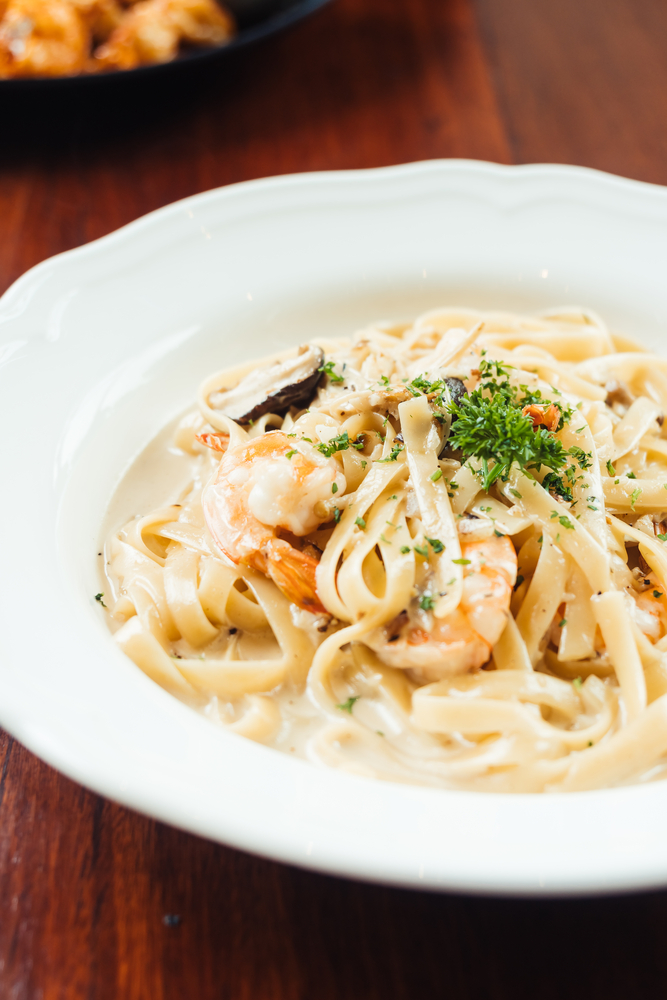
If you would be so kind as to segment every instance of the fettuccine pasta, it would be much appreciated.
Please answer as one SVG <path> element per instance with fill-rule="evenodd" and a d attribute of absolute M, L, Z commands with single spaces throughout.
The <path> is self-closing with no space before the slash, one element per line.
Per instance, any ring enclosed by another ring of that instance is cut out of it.
<path fill-rule="evenodd" d="M 667 764 L 667 432 L 667 361 L 608 331 L 602 320 L 587 309 L 561 309 L 534 317 L 441 308 L 406 324 L 377 324 L 345 340 L 317 342 L 208 377 L 200 389 L 197 407 L 172 425 L 136 463 L 118 495 L 128 507 L 132 483 L 141 485 L 142 507 L 119 529 L 115 523 L 105 545 L 105 583 L 100 595 L 119 646 L 151 679 L 231 731 L 317 763 L 376 778 L 459 789 L 524 792 L 584 790 L 664 777 Z"/>

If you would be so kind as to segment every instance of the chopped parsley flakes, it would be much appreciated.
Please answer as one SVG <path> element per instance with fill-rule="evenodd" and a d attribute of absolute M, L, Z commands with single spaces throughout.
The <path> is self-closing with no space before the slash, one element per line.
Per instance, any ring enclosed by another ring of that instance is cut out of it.
<path fill-rule="evenodd" d="M 339 451 L 349 450 L 350 447 L 360 450 L 364 448 L 364 440 L 358 436 L 355 440 L 350 440 L 348 432 L 344 432 L 334 437 L 327 443 L 320 442 L 315 446 L 325 457 L 329 458 Z"/>
<path fill-rule="evenodd" d="M 398 456 L 403 449 L 403 445 L 399 442 L 395 442 L 392 447 L 390 454 L 386 457 L 377 461 L 383 463 L 389 462 L 397 461 Z"/>
<path fill-rule="evenodd" d="M 336 705 L 336 708 L 342 711 L 344 711 L 351 715 L 353 707 L 356 702 L 362 696 L 350 696 L 345 702 L 340 704 Z"/>
<path fill-rule="evenodd" d="M 557 511 L 551 511 L 550 516 L 551 520 L 557 519 L 561 526 L 565 528 L 570 530 L 574 530 L 574 524 L 567 516 L 563 515 L 559 515 Z"/>
<path fill-rule="evenodd" d="M 554 472 L 550 472 L 543 478 L 542 485 L 544 489 L 570 503 L 573 503 L 574 499 L 573 493 L 570 487 L 566 485 L 563 479 Z"/>
<path fill-rule="evenodd" d="M 431 610 L 435 607 L 436 603 L 436 597 L 426 591 L 424 594 L 422 594 L 419 600 L 419 606 L 422 610 L 427 611 Z"/>
<path fill-rule="evenodd" d="M 326 374 L 332 382 L 339 383 L 344 382 L 344 378 L 333 370 L 335 366 L 335 361 L 328 361 L 319 368 L 318 371 Z"/>
<path fill-rule="evenodd" d="M 102 607 L 106 608 L 107 607 L 103 601 L 104 593 L 102 592 L 95 595 L 95 600 L 100 603 Z"/>

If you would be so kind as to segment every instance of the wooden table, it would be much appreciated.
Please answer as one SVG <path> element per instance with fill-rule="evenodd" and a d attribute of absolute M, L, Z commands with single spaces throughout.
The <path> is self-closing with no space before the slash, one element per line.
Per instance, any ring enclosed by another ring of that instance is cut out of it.
<path fill-rule="evenodd" d="M 337 0 L 295 30 L 235 59 L 231 66 L 191 87 L 119 102 L 42 109 L 42 125 L 30 114 L 0 107 L 0 291 L 44 257 L 82 244 L 175 199 L 223 184 L 276 173 L 383 165 L 431 157 L 471 157 L 507 162 L 572 162 L 667 184 L 667 4 L 655 0 Z M 0 738 L 0 998 L 10 1000 L 210 1000 L 363 1000 L 446 996 L 451 1000 L 564 1000 L 643 1000 L 664 995 L 667 976 L 667 894 L 580 901 L 507 901 L 427 895 L 364 885 L 295 870 L 197 839 L 114 805 L 63 778 L 5 735 Z"/>

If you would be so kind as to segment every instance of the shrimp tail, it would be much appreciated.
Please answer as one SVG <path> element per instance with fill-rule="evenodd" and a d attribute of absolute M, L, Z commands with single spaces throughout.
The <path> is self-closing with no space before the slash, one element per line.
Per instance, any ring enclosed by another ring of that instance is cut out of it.
<path fill-rule="evenodd" d="M 266 560 L 266 572 L 286 597 L 300 608 L 314 614 L 329 614 L 317 595 L 316 580 L 317 560 L 311 555 L 298 551 L 282 539 L 271 539 L 263 548 L 263 555 Z"/>
<path fill-rule="evenodd" d="M 202 432 L 195 435 L 197 441 L 201 444 L 217 452 L 223 453 L 226 452 L 229 445 L 230 435 L 225 433 L 220 433 Z"/>

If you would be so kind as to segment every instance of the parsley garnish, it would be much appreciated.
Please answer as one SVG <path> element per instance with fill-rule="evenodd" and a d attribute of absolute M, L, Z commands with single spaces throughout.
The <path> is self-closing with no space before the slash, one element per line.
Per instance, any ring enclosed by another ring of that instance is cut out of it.
<path fill-rule="evenodd" d="M 419 599 L 419 607 L 424 611 L 428 611 L 432 610 L 435 606 L 436 602 L 436 598 L 426 591 Z"/>
<path fill-rule="evenodd" d="M 629 471 L 631 472 L 626 473 L 626 477 L 630 479 L 637 479 L 636 475 L 633 471 Z"/>
<path fill-rule="evenodd" d="M 414 550 L 424 558 L 428 558 L 428 547 L 426 544 L 422 546 L 414 545 Z"/>
<path fill-rule="evenodd" d="M 616 476 L 616 472 L 611 460 L 607 460 L 606 465 L 607 471 L 610 477 Z"/>
<path fill-rule="evenodd" d="M 383 463 L 396 461 L 400 453 L 403 449 L 403 445 L 399 442 L 395 442 L 392 447 L 390 454 L 386 457 L 377 461 Z"/>
<path fill-rule="evenodd" d="M 572 682 L 574 688 L 578 690 L 582 687 L 582 678 L 580 677 L 576 677 Z"/>
<path fill-rule="evenodd" d="M 325 457 L 330 458 L 337 452 L 347 450 L 352 447 L 360 451 L 364 446 L 364 441 L 358 437 L 354 440 L 350 440 L 347 430 L 333 438 L 327 443 L 320 442 L 315 446 Z"/>
<path fill-rule="evenodd" d="M 450 447 L 463 451 L 464 461 L 472 456 L 480 459 L 484 490 L 488 492 L 498 478 L 507 479 L 512 465 L 516 463 L 522 471 L 544 467 L 557 471 L 567 464 L 567 453 L 561 441 L 542 426 L 534 427 L 531 418 L 522 414 L 524 406 L 537 402 L 546 405 L 539 391 L 533 392 L 526 386 L 516 387 L 511 385 L 507 376 L 508 367 L 497 361 L 483 360 L 479 364 L 481 379 L 480 387 L 458 401 L 449 403 L 448 408 L 455 418 L 449 440 Z M 558 403 L 562 419 L 566 417 Z"/>
<path fill-rule="evenodd" d="M 631 508 L 634 512 L 636 501 L 641 493 L 643 492 L 641 488 L 636 488 L 631 494 L 630 498 Z"/>
<path fill-rule="evenodd" d="M 544 478 L 542 482 L 543 488 L 556 495 L 568 502 L 572 503 L 574 499 L 572 490 L 564 483 L 563 479 L 554 472 L 550 472 Z"/>
<path fill-rule="evenodd" d="M 434 539 L 426 537 L 426 540 L 433 550 L 436 555 L 444 551 L 445 547 L 444 543 L 438 539 Z"/>
<path fill-rule="evenodd" d="M 563 618 L 558 624 L 559 629 L 560 628 L 563 628 L 567 623 L 567 619 Z"/>
<path fill-rule="evenodd" d="M 102 607 L 107 608 L 103 600 L 104 594 L 103 592 L 102 592 L 95 595 L 95 600 L 100 603 Z"/>
<path fill-rule="evenodd" d="M 657 534 L 657 536 L 656 536 L 659 540 L 663 542 L 667 542 L 667 533 L 663 533 L 665 534 Z"/>
<path fill-rule="evenodd" d="M 400 549 L 401 554 L 406 554 L 410 552 L 410 547 L 407 545 L 403 545 Z"/>
<path fill-rule="evenodd" d="M 557 511 L 551 511 L 550 516 L 551 520 L 557 519 L 562 526 L 567 529 L 574 530 L 574 525 L 568 517 L 564 515 L 559 516 Z"/>
<path fill-rule="evenodd" d="M 333 371 L 335 365 L 335 361 L 329 361 L 317 370 L 326 374 L 332 382 L 340 383 L 344 382 L 344 378 Z"/>
<path fill-rule="evenodd" d="M 335 509 L 334 507 L 334 520 L 336 524 L 340 521 L 341 514 L 340 513 L 340 509 L 336 507 Z"/>
<path fill-rule="evenodd" d="M 355 520 L 355 524 L 362 530 L 366 530 L 366 521 L 361 517 L 357 517 Z"/>
<path fill-rule="evenodd" d="M 654 590 L 653 593 L 654 598 L 658 599 L 663 596 L 663 593 L 657 590 Z"/>
<path fill-rule="evenodd" d="M 582 470 L 589 469 L 592 465 L 592 458 L 591 453 L 588 453 L 578 446 L 572 446 L 566 453 L 576 459 Z"/>
<path fill-rule="evenodd" d="M 336 705 L 339 710 L 347 712 L 351 715 L 353 707 L 355 703 L 362 696 L 350 696 L 344 703 Z"/>
<path fill-rule="evenodd" d="M 432 473 L 430 477 L 429 477 L 432 482 L 436 482 L 442 477 L 442 473 L 441 469 L 438 468 Z"/>
<path fill-rule="evenodd" d="M 458 559 L 453 559 L 452 562 L 453 564 L 462 565 L 469 565 L 471 561 L 471 560 L 464 558 L 460 558 Z"/>
<path fill-rule="evenodd" d="M 333 482 L 331 489 L 333 495 L 334 494 L 338 492 L 338 487 L 337 483 Z"/>
<path fill-rule="evenodd" d="M 286 457 L 287 459 L 291 459 L 294 455 L 298 453 L 296 449 L 291 449 L 286 453 Z"/>

